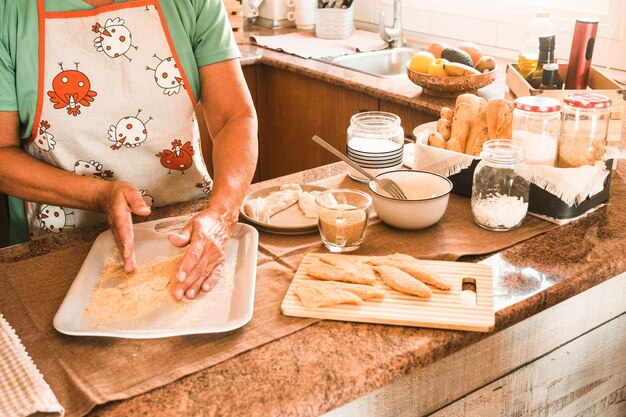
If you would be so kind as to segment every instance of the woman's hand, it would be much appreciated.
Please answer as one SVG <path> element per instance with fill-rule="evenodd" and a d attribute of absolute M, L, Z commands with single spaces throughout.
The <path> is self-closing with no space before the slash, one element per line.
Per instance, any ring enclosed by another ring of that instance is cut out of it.
<path fill-rule="evenodd" d="M 106 182 L 99 193 L 98 200 L 98 204 L 101 210 L 105 213 L 116 243 L 123 257 L 125 270 L 127 273 L 133 271 L 136 265 L 136 261 L 134 247 L 134 238 L 132 220 L 132 213 L 142 216 L 146 216 L 150 214 L 151 210 L 146 204 L 139 191 L 130 184 L 123 181 L 117 181 L 113 182 Z"/>
<path fill-rule="evenodd" d="M 168 236 L 171 243 L 179 248 L 189 245 L 177 273 L 178 283 L 174 293 L 175 298 L 179 300 L 185 296 L 190 299 L 194 299 L 201 289 L 206 292 L 210 291 L 215 285 L 222 274 L 226 257 L 226 246 L 238 217 L 227 213 L 221 214 L 209 208 L 196 215 L 179 233 L 173 233 Z"/>

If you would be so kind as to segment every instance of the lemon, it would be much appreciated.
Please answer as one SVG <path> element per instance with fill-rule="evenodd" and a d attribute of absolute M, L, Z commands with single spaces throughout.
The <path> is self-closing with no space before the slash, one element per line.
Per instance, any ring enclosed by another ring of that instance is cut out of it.
<path fill-rule="evenodd" d="M 434 76 L 448 76 L 448 75 L 445 70 L 445 66 L 450 63 L 448 60 L 440 58 L 435 60 L 430 63 L 428 68 L 427 73 Z"/>
<path fill-rule="evenodd" d="M 433 54 L 427 51 L 420 51 L 415 53 L 412 58 L 410 62 L 409 67 L 414 71 L 422 73 L 428 73 L 428 68 L 431 62 L 432 62 L 436 59 Z"/>

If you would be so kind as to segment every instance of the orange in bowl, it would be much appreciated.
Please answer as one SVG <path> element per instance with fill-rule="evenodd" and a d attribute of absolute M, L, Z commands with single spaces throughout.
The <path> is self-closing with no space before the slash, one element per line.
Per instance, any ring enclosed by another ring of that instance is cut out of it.
<path fill-rule="evenodd" d="M 444 42 L 435 42 L 431 44 L 428 46 L 427 51 L 434 55 L 435 58 L 441 58 L 441 54 L 443 50 L 449 47 L 450 47 L 450 45 Z"/>
<path fill-rule="evenodd" d="M 472 42 L 463 42 L 457 46 L 457 49 L 463 50 L 465 52 L 470 56 L 474 65 L 476 64 L 482 55 L 482 51 L 478 45 Z"/>

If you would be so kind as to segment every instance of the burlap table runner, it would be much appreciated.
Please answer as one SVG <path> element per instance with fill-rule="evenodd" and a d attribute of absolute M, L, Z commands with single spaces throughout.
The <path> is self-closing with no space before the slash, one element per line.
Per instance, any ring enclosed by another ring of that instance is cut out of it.
<path fill-rule="evenodd" d="M 555 228 L 559 226 L 532 216 L 527 216 L 521 227 L 505 232 L 494 232 L 486 230 L 476 225 L 473 219 L 469 198 L 451 194 L 446 213 L 438 223 L 426 229 L 414 231 L 405 231 L 388 226 L 378 219 L 373 210 L 362 246 L 353 254 L 364 255 L 382 255 L 397 252 L 409 254 L 419 258 L 428 259 L 456 260 L 465 255 L 478 255 L 495 252 Z M 308 252 L 325 250 L 318 233 L 300 236 L 283 236 L 261 233 L 261 247 L 296 267 L 302 257 Z M 314 183 L 329 188 L 350 188 L 369 192 L 368 186 L 351 179 L 345 173 Z"/>
<path fill-rule="evenodd" d="M 316 321 L 283 316 L 280 312 L 280 305 L 295 271 L 265 254 L 259 253 L 254 311 L 253 319 L 241 329 L 222 334 L 185 336 L 162 339 L 140 340 L 93 337 L 73 337 L 58 333 L 52 326 L 53 318 L 90 248 L 90 243 L 22 261 L 0 265 L 0 310 L 22 340 L 23 344 L 61 404 L 65 407 L 67 416 L 84 415 L 97 404 L 131 397 L 169 383 L 181 377 L 224 361 L 248 350 L 306 327 Z"/>
<path fill-rule="evenodd" d="M 70 337 L 56 332 L 52 325 L 53 318 L 90 248 L 89 243 L 11 264 L 0 264 L 0 310 L 21 338 L 24 345 L 69 416 L 86 414 L 94 405 L 140 394 L 231 358 L 238 354 L 292 333 L 312 324 L 315 320 L 285 317 L 280 314 L 280 305 L 297 267 L 306 253 L 323 249 L 319 235 L 284 236 L 260 233 L 259 256 L 253 320 L 241 329 L 224 334 L 187 336 L 150 340 L 135 340 L 93 337 Z M 558 226 L 529 216 L 521 228 L 505 233 L 489 232 L 478 227 L 473 222 L 468 198 L 452 195 L 446 214 L 437 225 L 422 231 L 401 231 L 387 226 L 374 217 L 368 227 L 365 242 L 357 254 L 408 253 L 418 257 L 454 260 L 463 255 L 494 252 Z M 323 186 L 365 189 L 363 185 L 341 175 L 319 182 Z"/>

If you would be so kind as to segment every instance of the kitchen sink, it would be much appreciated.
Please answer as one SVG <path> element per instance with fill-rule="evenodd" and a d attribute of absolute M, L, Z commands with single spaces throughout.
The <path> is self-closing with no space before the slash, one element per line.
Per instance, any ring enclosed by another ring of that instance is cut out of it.
<path fill-rule="evenodd" d="M 406 74 L 406 64 L 412 57 L 416 50 L 408 48 L 395 48 L 376 51 L 366 52 L 362 52 L 330 58 L 324 58 L 319 60 L 327 63 L 341 67 L 380 77 L 396 77 Z"/>

